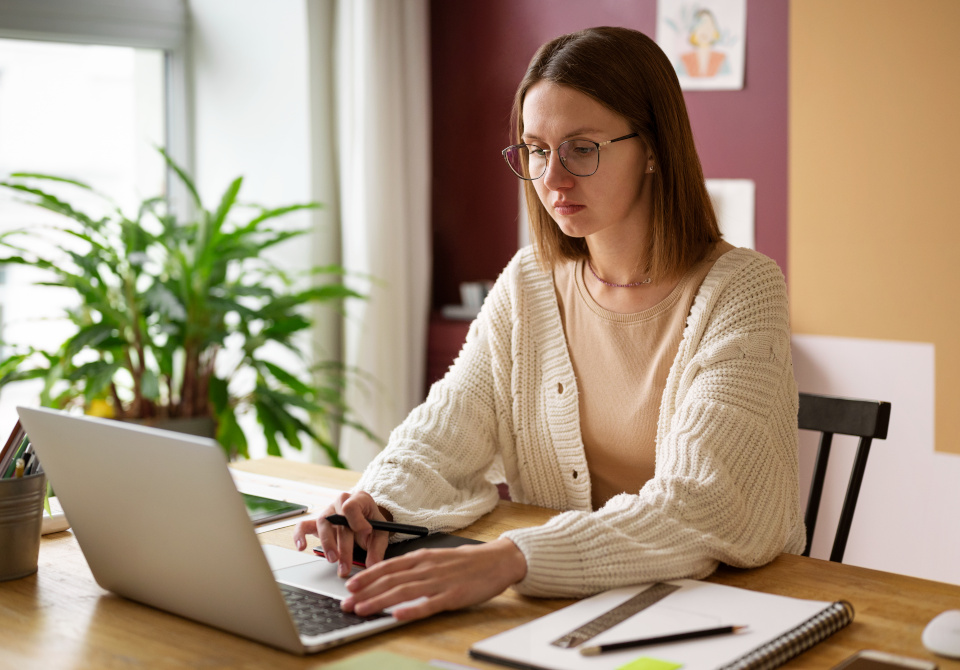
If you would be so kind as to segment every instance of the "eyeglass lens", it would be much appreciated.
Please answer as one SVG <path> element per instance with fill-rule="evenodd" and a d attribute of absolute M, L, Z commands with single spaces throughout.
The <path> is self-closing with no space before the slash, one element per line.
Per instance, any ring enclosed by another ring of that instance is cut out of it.
<path fill-rule="evenodd" d="M 576 176 L 589 176 L 595 173 L 598 168 L 599 160 L 599 150 L 596 144 L 587 140 L 569 140 L 559 145 L 556 152 L 565 168 Z M 512 146 L 505 150 L 504 154 L 511 169 L 520 177 L 526 179 L 538 179 L 545 174 L 549 152 L 534 145 L 525 144 Z"/>

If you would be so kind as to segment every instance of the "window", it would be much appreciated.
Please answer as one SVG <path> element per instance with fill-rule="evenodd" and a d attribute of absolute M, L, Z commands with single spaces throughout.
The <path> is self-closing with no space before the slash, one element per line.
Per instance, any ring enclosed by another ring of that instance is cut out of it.
<path fill-rule="evenodd" d="M 119 206 L 128 210 L 145 197 L 164 194 L 166 179 L 164 161 L 154 147 L 166 145 L 165 55 L 163 50 L 111 46 L 0 39 L 0 174 L 23 172 L 51 174 L 81 180 L 114 199 Z M 28 343 L 43 348 L 56 348 L 72 331 L 71 325 L 59 318 L 67 305 L 57 289 L 34 284 L 44 276 L 33 268 L 11 266 L 5 269 L 0 290 L 0 331 L 6 342 Z M 62 222 L 61 217 L 35 207 L 14 202 L 10 191 L 0 194 L 0 231 Z M 11 385 L 0 394 L 0 426 L 15 422 L 15 406 L 21 402 L 35 402 L 40 383 Z M 99 200 L 83 196 L 82 190 L 67 186 L 44 186 L 84 211 L 102 204 Z"/>

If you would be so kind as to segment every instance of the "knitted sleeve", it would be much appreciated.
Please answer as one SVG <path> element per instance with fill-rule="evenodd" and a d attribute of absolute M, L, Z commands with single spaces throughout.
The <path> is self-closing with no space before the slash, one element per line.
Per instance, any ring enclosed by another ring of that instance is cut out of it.
<path fill-rule="evenodd" d="M 447 532 L 465 527 L 494 508 L 499 498 L 496 486 L 486 477 L 497 456 L 501 437 L 507 429 L 497 417 L 491 347 L 498 331 L 510 328 L 507 280 L 505 271 L 487 297 L 480 314 L 470 327 L 466 341 L 458 357 L 444 378 L 433 385 L 425 402 L 415 409 L 391 434 L 386 447 L 365 470 L 355 489 L 366 491 L 399 522 L 425 526 L 433 532 Z"/>
<path fill-rule="evenodd" d="M 524 594 L 555 597 L 581 596 L 627 584 L 709 575 L 721 561 L 741 568 L 762 565 L 784 551 L 800 552 L 804 541 L 797 482 L 797 394 L 790 357 L 787 298 L 783 277 L 775 263 L 759 256 L 730 275 L 709 278 L 709 306 L 698 296 L 662 400 L 658 433 L 655 476 L 636 494 L 620 494 L 596 512 L 569 511 L 538 527 L 504 533 L 525 553 L 529 573 L 516 588 Z"/>

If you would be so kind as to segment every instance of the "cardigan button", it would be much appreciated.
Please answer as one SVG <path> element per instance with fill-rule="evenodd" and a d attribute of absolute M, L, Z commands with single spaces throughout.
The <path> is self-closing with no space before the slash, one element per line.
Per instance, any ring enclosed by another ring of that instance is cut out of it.
<path fill-rule="evenodd" d="M 578 478 L 578 473 L 575 469 L 572 473 L 573 480 Z"/>
<path fill-rule="evenodd" d="M 562 383 L 558 383 L 558 385 L 557 390 L 558 394 L 562 394 L 564 389 Z"/>

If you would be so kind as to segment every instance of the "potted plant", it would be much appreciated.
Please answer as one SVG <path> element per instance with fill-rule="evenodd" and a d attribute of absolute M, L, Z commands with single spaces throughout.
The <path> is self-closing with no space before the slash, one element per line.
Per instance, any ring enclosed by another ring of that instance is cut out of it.
<path fill-rule="evenodd" d="M 321 446 L 335 466 L 343 467 L 331 438 L 331 427 L 339 422 L 369 433 L 354 421 L 343 399 L 345 369 L 333 363 L 310 363 L 303 351 L 313 322 L 308 309 L 319 302 L 338 306 L 344 300 L 365 297 L 344 285 L 340 266 L 312 267 L 306 281 L 271 262 L 264 251 L 307 232 L 275 225 L 277 219 L 291 212 L 318 207 L 316 202 L 269 209 L 242 207 L 237 202 L 242 176 L 230 183 L 215 209 L 205 209 L 192 179 L 161 149 L 168 165 L 190 193 L 197 215 L 183 222 L 170 211 L 162 197 L 142 201 L 135 216 L 128 216 L 104 197 L 106 216 L 88 215 L 50 191 L 50 185 L 97 194 L 89 185 L 73 180 L 41 174 L 14 174 L 0 184 L 29 202 L 65 217 L 63 227 L 11 231 L 0 237 L 0 264 L 21 264 L 46 269 L 52 277 L 45 284 L 67 288 L 75 294 L 77 304 L 66 313 L 76 330 L 55 352 L 17 345 L 0 365 L 0 385 L 33 377 L 45 380 L 40 404 L 60 408 L 81 405 L 89 412 L 129 420 L 199 419 L 208 421 L 230 458 L 248 456 L 247 439 L 238 417 L 245 412 L 255 413 L 271 455 L 280 455 L 281 440 L 298 449 L 309 439 Z M 253 212 L 237 222 L 238 210 Z"/>

